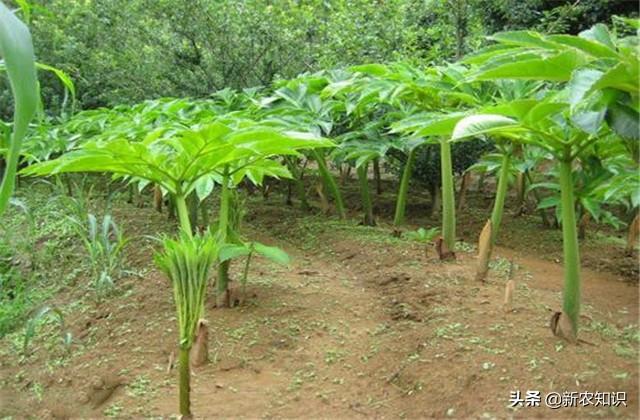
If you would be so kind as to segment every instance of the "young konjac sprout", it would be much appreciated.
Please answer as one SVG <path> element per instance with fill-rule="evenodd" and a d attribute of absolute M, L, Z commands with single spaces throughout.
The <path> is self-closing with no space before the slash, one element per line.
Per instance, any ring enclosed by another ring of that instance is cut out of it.
<path fill-rule="evenodd" d="M 163 241 L 163 251 L 155 256 L 155 260 L 158 266 L 167 276 L 172 283 L 179 329 L 179 398 L 180 414 L 187 417 L 191 416 L 190 401 L 190 363 L 189 356 L 194 340 L 198 321 L 204 316 L 204 305 L 209 274 L 217 257 L 218 249 L 216 242 L 209 233 L 202 235 L 191 236 L 184 233 L 176 240 L 168 238 Z"/>

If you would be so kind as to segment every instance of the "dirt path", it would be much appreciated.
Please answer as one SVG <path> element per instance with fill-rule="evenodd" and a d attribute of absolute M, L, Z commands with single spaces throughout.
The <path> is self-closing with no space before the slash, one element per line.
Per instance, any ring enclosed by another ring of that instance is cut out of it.
<path fill-rule="evenodd" d="M 224 310 L 208 308 L 210 364 L 195 370 L 192 385 L 193 411 L 200 418 L 225 417 L 277 418 L 432 417 L 635 417 L 638 407 L 637 337 L 638 289 L 607 274 L 583 269 L 585 313 L 592 319 L 584 321 L 580 336 L 596 345 L 570 346 L 551 336 L 547 326 L 552 311 L 561 307 L 562 265 L 500 248 L 486 284 L 474 282 L 474 251 L 459 250 L 456 262 L 438 262 L 432 249 L 392 238 L 388 231 L 311 219 L 293 222 L 253 221 L 249 235 L 263 242 L 284 247 L 293 258 L 291 267 L 281 267 L 257 258 L 249 276 L 248 301 L 240 307 Z M 7 387 L 0 396 L 10 403 L 0 409 L 2 416 L 32 413 L 38 417 L 171 416 L 177 412 L 177 372 L 165 372 L 175 341 L 175 315 L 168 283 L 157 271 L 149 270 L 142 279 L 132 278 L 123 283 L 124 294 L 97 307 L 75 306 L 68 320 L 77 346 L 71 357 L 57 359 L 55 352 L 47 353 L 42 345 L 23 366 L 14 358 L 0 363 Z M 510 392 L 536 390 L 541 392 L 624 391 L 629 396 L 628 407 L 561 409 L 509 407 Z M 513 312 L 505 313 L 501 305 L 509 258 L 515 260 L 516 298 Z M 115 374 L 124 381 L 106 400 L 94 405 L 95 383 Z M 57 298 L 73 303 L 78 297 L 71 294 Z"/>
<path fill-rule="evenodd" d="M 637 405 L 637 374 L 632 369 L 634 361 L 618 358 L 596 331 L 585 330 L 582 335 L 597 343 L 597 348 L 571 348 L 550 336 L 546 326 L 551 310 L 559 307 L 562 273 L 561 266 L 534 257 L 522 258 L 500 249 L 496 256 L 514 258 L 519 267 L 517 278 L 521 286 L 514 314 L 504 314 L 500 307 L 503 279 L 495 271 L 485 288 L 472 282 L 474 254 L 463 252 L 455 263 L 443 264 L 425 256 L 420 248 L 363 246 L 361 240 L 344 238 L 325 243 L 329 250 L 321 257 L 289 249 L 298 261 L 290 272 L 278 272 L 278 292 L 267 297 L 258 291 L 257 307 L 243 313 L 249 319 L 264 317 L 278 319 L 282 323 L 253 346 L 253 359 L 243 366 L 221 359 L 217 367 L 208 368 L 198 375 L 194 411 L 203 416 L 316 417 L 350 418 L 358 415 L 391 417 L 509 415 L 519 412 L 507 406 L 510 391 L 536 389 L 541 391 L 628 390 L 632 407 L 626 412 L 594 407 L 564 412 L 562 416 L 606 415 L 629 416 Z M 585 306 L 590 316 L 604 325 L 612 321 L 621 329 L 637 317 L 637 288 L 585 269 Z M 173 412 L 177 390 L 173 388 L 155 403 L 158 414 Z M 209 316 L 218 320 L 221 329 L 233 322 L 213 310 Z M 556 416 L 558 412 L 542 408 L 528 415 Z M 617 318 L 614 308 L 624 315 Z"/>
<path fill-rule="evenodd" d="M 610 316 L 618 317 L 616 324 L 623 325 L 638 322 L 639 313 L 638 296 L 638 286 L 625 281 L 624 277 L 607 272 L 603 272 L 583 267 L 581 271 L 583 305 L 587 310 L 587 316 L 590 308 L 596 308 L 601 311 L 609 312 Z M 561 293 L 563 288 L 563 268 L 561 261 L 553 262 L 533 256 L 503 248 L 498 248 L 495 256 L 512 259 L 530 273 L 535 280 L 533 285 L 536 289 L 547 290 L 552 292 Z"/>

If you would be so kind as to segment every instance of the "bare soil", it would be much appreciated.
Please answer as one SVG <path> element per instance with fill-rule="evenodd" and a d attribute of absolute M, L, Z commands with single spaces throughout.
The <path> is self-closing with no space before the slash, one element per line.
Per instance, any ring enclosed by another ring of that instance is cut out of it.
<path fill-rule="evenodd" d="M 322 216 L 304 214 L 282 205 L 277 195 L 265 202 L 251 198 L 245 225 L 246 236 L 284 248 L 292 257 L 293 263 L 287 268 L 256 258 L 251 269 L 245 304 L 231 309 L 216 309 L 208 305 L 210 363 L 193 371 L 192 391 L 193 411 L 197 417 L 301 418 L 544 417 L 568 418 L 601 417 L 638 418 L 638 305 L 637 258 L 624 257 L 621 245 L 606 246 L 594 239 L 583 247 L 583 314 L 580 337 L 590 344 L 571 345 L 551 335 L 548 324 L 552 313 L 561 307 L 562 276 L 561 249 L 557 231 L 539 229 L 533 215 L 516 218 L 506 214 L 501 239 L 486 284 L 474 281 L 476 256 L 472 245 L 488 214 L 483 195 L 468 198 L 469 208 L 459 215 L 461 243 L 454 262 L 439 262 L 433 247 L 393 237 L 384 220 L 386 199 L 378 198 L 379 227 L 368 228 Z M 152 266 L 153 242 L 138 235 L 130 249 L 129 263 L 140 272 L 140 277 L 127 277 L 118 284 L 119 294 L 99 304 L 92 303 L 81 288 L 70 288 L 58 295 L 52 303 L 65 308 L 67 326 L 75 339 L 69 354 L 49 339 L 56 332 L 35 339 L 31 356 L 22 359 L 14 352 L 17 344 L 6 338 L 1 342 L 0 375 L 0 415 L 18 418 L 168 417 L 177 415 L 177 371 L 166 371 L 176 345 L 177 327 L 169 282 Z M 627 406 L 570 408 L 509 407 L 511 391 L 553 392 L 627 392 Z M 123 203 L 115 214 L 131 235 L 168 230 L 165 217 L 148 208 L 138 209 Z M 501 304 L 511 261 L 516 285 L 513 310 L 506 313 Z M 438 223 L 425 218 L 411 217 L 425 227 Z M 617 270 L 616 258 L 631 270 Z M 242 264 L 236 263 L 231 272 L 237 277 Z"/>

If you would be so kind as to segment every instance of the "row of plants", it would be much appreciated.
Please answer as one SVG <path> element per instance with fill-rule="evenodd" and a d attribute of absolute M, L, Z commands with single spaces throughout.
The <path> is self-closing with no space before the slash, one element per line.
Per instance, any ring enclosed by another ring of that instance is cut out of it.
<path fill-rule="evenodd" d="M 24 176 L 60 176 L 75 172 L 111 173 L 119 182 L 135 185 L 139 191 L 152 187 L 159 204 L 166 198 L 178 220 L 176 236 L 162 239 L 163 247 L 155 262 L 172 282 L 180 332 L 180 413 L 190 416 L 189 356 L 199 321 L 203 316 L 210 270 L 218 269 L 215 283 L 217 307 L 232 306 L 229 290 L 229 268 L 232 258 L 260 253 L 283 264 L 289 260 L 281 250 L 244 239 L 240 224 L 244 209 L 236 191 L 247 183 L 263 188 L 266 178 L 285 179 L 291 186 L 302 208 L 310 207 L 304 180 L 311 170 L 317 171 L 321 191 L 330 197 L 338 217 L 347 218 L 343 196 L 331 165 L 345 171 L 356 169 L 365 225 L 375 224 L 368 168 L 378 177 L 381 162 L 393 162 L 401 167 L 394 220 L 396 228 L 406 223 L 406 208 L 417 159 L 426 150 L 439 161 L 433 195 L 441 204 L 443 255 L 451 256 L 456 242 L 455 175 L 474 169 L 498 174 L 493 211 L 481 237 L 478 279 L 484 279 L 492 249 L 498 238 L 508 187 L 513 182 L 523 203 L 531 192 L 544 218 L 546 208 L 555 208 L 562 228 L 565 276 L 561 334 L 570 341 L 577 340 L 580 305 L 580 261 L 578 249 L 578 216 L 621 225 L 610 204 L 625 206 L 630 214 L 637 213 L 638 195 L 638 170 L 638 36 L 615 36 L 602 24 L 575 36 L 516 31 L 494 35 L 494 45 L 463 61 L 445 66 L 423 68 L 402 63 L 362 65 L 340 70 L 323 71 L 277 82 L 269 88 L 240 91 L 222 90 L 204 99 L 159 99 L 132 106 L 83 111 L 59 124 L 40 123 L 27 127 L 38 102 L 33 53 L 26 28 L 0 3 L 0 18 L 17 29 L 9 34 L 0 32 L 0 45 L 15 98 L 16 116 L 6 158 L 7 165 L 0 194 L 0 213 L 10 198 L 19 161 Z M 474 165 L 473 158 L 456 169 L 451 154 L 465 142 L 481 143 L 493 152 Z M 214 189 L 218 190 L 219 207 L 213 224 L 201 219 L 204 231 L 197 230 L 199 214 Z M 17 33 L 23 34 L 21 43 L 12 42 Z M 637 29 L 638 21 L 624 21 Z M 109 232 L 110 221 L 102 222 Z M 29 131 L 24 149 L 22 140 Z"/>

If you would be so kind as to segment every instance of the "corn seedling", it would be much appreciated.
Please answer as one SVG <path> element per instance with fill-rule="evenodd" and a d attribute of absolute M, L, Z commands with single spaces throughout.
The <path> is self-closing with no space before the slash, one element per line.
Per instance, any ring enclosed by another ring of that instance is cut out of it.
<path fill-rule="evenodd" d="M 46 306 L 38 310 L 33 317 L 28 320 L 23 337 L 22 344 L 22 354 L 25 358 L 28 354 L 29 346 L 36 334 L 38 327 L 51 316 L 54 316 L 58 323 L 62 336 L 62 343 L 67 350 L 69 349 L 72 343 L 72 337 L 71 333 L 65 330 L 64 315 L 60 309 L 53 307 Z"/>
<path fill-rule="evenodd" d="M 122 272 L 122 266 L 123 252 L 128 240 L 127 240 L 110 215 L 104 215 L 100 224 L 95 215 L 89 213 L 86 236 L 82 239 L 88 254 L 92 268 L 94 282 L 93 288 L 99 300 L 111 291 L 115 285 L 115 282 Z"/>

